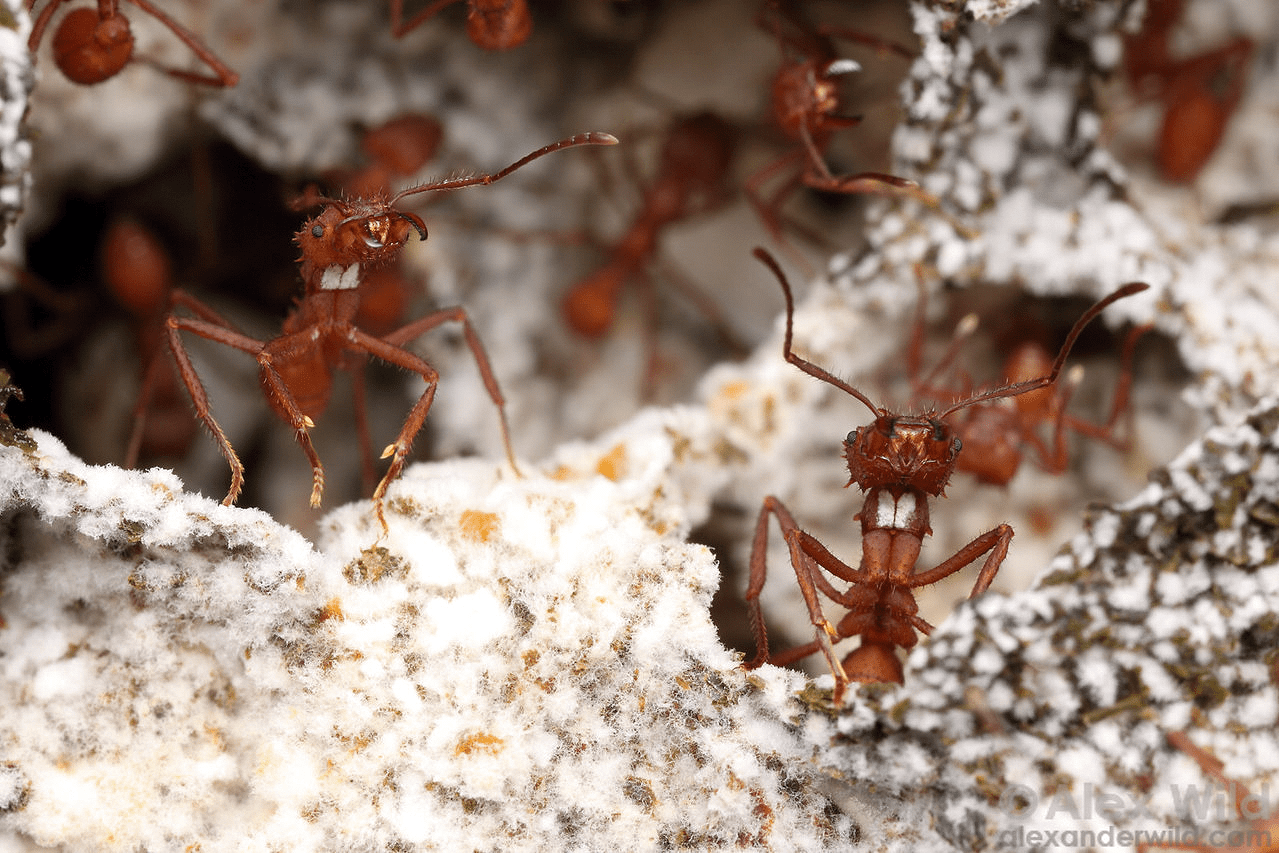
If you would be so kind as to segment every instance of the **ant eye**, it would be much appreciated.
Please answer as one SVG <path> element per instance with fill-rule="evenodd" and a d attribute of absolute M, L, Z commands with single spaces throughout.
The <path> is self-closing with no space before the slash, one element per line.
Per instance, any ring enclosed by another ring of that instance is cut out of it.
<path fill-rule="evenodd" d="M 958 455 L 961 451 L 963 447 L 963 443 L 961 439 L 957 436 L 953 439 L 952 448 L 952 454 Z"/>
<path fill-rule="evenodd" d="M 857 437 L 857 430 L 853 430 L 848 433 L 844 440 L 846 444 L 855 444 Z"/>
<path fill-rule="evenodd" d="M 324 229 L 322 225 L 316 224 L 311 230 L 312 236 L 316 238 L 321 238 L 324 234 Z"/>

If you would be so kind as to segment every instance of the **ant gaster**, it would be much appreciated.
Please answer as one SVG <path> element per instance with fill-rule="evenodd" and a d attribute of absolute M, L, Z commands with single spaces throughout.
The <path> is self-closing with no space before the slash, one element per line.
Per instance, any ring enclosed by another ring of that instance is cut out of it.
<path fill-rule="evenodd" d="M 207 395 L 179 335 L 184 330 L 253 355 L 258 360 L 260 385 L 273 411 L 296 431 L 296 437 L 311 464 L 313 474 L 312 507 L 319 507 L 324 485 L 323 468 L 308 433 L 330 397 L 332 369 L 357 367 L 367 355 L 421 375 L 427 386 L 410 411 L 395 441 L 381 455 L 392 460 L 372 498 L 383 532 L 387 530 L 382 502 L 388 486 L 404 467 L 408 451 L 431 406 L 439 377 L 433 367 L 403 345 L 447 321 L 460 323 L 487 390 L 498 410 L 507 458 L 517 471 L 501 394 L 480 341 L 463 308 L 441 309 L 378 338 L 362 330 L 354 323 L 367 271 L 393 261 L 414 231 L 425 240 L 426 226 L 418 215 L 394 207 L 402 199 L 415 193 L 453 190 L 478 184 L 489 185 L 542 156 L 577 145 L 616 145 L 617 139 L 608 133 L 585 133 L 544 146 L 495 173 L 449 178 L 407 189 L 394 196 L 341 200 L 313 197 L 324 208 L 296 233 L 305 292 L 285 320 L 281 335 L 265 343 L 242 334 L 212 310 L 181 290 L 174 292 L 174 309 L 166 323 L 169 346 L 200 419 L 211 432 L 232 471 L 231 485 L 223 503 L 233 504 L 243 485 L 243 466 L 211 412 Z M 363 444 L 368 442 L 363 410 L 357 411 L 357 424 Z M 178 307 L 186 307 L 195 317 L 177 314 Z"/>
<path fill-rule="evenodd" d="M 113 77 L 133 58 L 134 39 L 127 17 L 119 10 L 120 0 L 97 0 L 97 8 L 80 7 L 64 15 L 53 37 L 54 62 L 68 79 L 83 85 L 100 83 Z M 210 75 L 157 66 L 161 71 L 186 82 L 222 87 L 236 86 L 239 77 L 216 56 L 193 34 L 146 0 L 128 0 L 162 23 L 214 72 Z M 54 13 L 67 0 L 50 0 L 34 21 L 28 45 L 32 53 L 36 50 Z M 38 0 L 27 0 L 28 12 L 33 9 Z"/>
<path fill-rule="evenodd" d="M 915 571 L 924 537 L 930 534 L 928 499 L 941 497 L 954 469 L 963 444 L 947 419 L 964 408 L 989 400 L 1023 394 L 1053 385 L 1081 329 L 1109 304 L 1148 288 L 1144 283 L 1129 283 L 1089 308 L 1076 322 L 1046 375 L 973 394 L 938 414 L 900 415 L 878 406 L 853 386 L 792 352 L 793 298 L 788 282 L 772 255 L 758 247 L 753 254 L 769 267 L 781 285 L 786 301 L 787 320 L 783 346 L 784 359 L 804 372 L 839 389 L 862 402 L 874 415 L 874 422 L 849 433 L 843 444 L 851 479 L 866 495 L 860 514 L 863 547 L 861 564 L 857 569 L 836 558 L 817 539 L 802 530 L 779 499 L 766 496 L 757 519 L 746 600 L 757 652 L 745 667 L 750 670 L 769 662 L 782 666 L 821 650 L 835 678 L 834 702 L 840 702 L 849 681 L 903 683 L 903 669 L 894 649 L 910 649 L 918 642 L 917 632 L 929 634 L 933 627 L 919 616 L 914 590 L 940 581 L 986 555 L 969 598 L 978 596 L 990 586 L 1007 552 L 1014 530 L 1005 523 L 981 535 L 931 570 Z M 759 599 L 765 581 L 769 514 L 778 520 L 816 636 L 814 641 L 770 656 Z M 835 626 L 823 614 L 818 592 L 849 610 Z M 836 642 L 859 635 L 862 643 L 841 662 L 832 648 Z M 851 584 L 845 591 L 836 590 L 821 569 Z"/>
<path fill-rule="evenodd" d="M 532 20 L 526 0 L 467 0 L 467 17 L 466 28 L 469 37 L 474 44 L 486 50 L 505 50 L 520 46 L 527 40 L 532 30 Z M 403 19 L 403 0 L 391 0 L 392 33 L 398 38 L 408 33 L 446 7 L 455 4 L 460 0 L 435 0 L 406 23 Z"/>

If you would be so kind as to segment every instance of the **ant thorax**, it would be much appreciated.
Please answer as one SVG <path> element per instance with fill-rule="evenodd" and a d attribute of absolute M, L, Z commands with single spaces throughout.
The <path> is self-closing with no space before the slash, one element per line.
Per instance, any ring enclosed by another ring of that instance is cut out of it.
<path fill-rule="evenodd" d="M 898 416 L 883 412 L 872 423 L 849 434 L 844 443 L 851 484 L 856 483 L 863 491 L 898 486 L 936 497 L 942 493 L 953 472 L 962 444 L 951 425 L 931 417 L 910 415 Z"/>

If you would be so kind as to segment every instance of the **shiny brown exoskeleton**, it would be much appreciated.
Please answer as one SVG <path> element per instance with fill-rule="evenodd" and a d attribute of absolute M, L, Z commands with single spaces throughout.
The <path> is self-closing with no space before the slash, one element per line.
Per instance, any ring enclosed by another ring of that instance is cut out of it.
<path fill-rule="evenodd" d="M 450 178 L 407 189 L 394 196 L 347 200 L 311 197 L 324 208 L 295 235 L 301 252 L 300 272 L 306 290 L 285 320 L 281 334 L 265 343 L 242 334 L 212 310 L 181 290 L 174 292 L 174 310 L 166 321 L 168 343 L 199 417 L 212 433 L 231 469 L 232 481 L 223 503 L 233 504 L 243 484 L 243 466 L 211 412 L 207 395 L 180 339 L 183 330 L 253 355 L 259 363 L 259 380 L 268 403 L 280 418 L 296 430 L 297 440 L 310 461 L 313 474 L 312 507 L 320 505 L 324 482 L 323 468 L 307 432 L 328 403 L 334 368 L 349 369 L 369 355 L 420 375 L 427 385 L 396 438 L 381 455 L 392 460 L 373 495 L 376 514 L 385 531 L 383 500 L 387 487 L 402 470 L 413 439 L 420 430 L 435 395 L 439 375 L 425 360 L 404 348 L 409 341 L 446 322 L 460 322 L 488 392 L 497 407 L 508 460 L 515 466 L 502 396 L 479 339 L 462 307 L 437 311 L 378 338 L 364 331 L 355 322 L 367 273 L 393 261 L 413 233 L 425 240 L 426 227 L 418 215 L 394 207 L 407 195 L 493 183 L 539 157 L 577 145 L 616 145 L 616 137 L 601 133 L 586 133 L 543 147 L 496 173 Z M 362 409 L 357 408 L 357 426 L 363 446 L 369 443 Z M 178 314 L 176 308 L 187 308 L 195 317 Z"/>
<path fill-rule="evenodd" d="M 1015 397 L 1054 385 L 1081 329 L 1111 303 L 1148 288 L 1144 283 L 1128 284 L 1092 306 L 1078 319 L 1046 375 L 970 395 L 939 413 L 900 415 L 878 406 L 853 386 L 792 352 L 793 299 L 788 282 L 775 260 L 762 248 L 754 253 L 776 275 L 786 299 L 787 321 L 783 347 L 784 358 L 804 372 L 853 396 L 873 411 L 875 421 L 848 434 L 843 445 L 851 481 L 866 494 L 860 514 L 863 547 L 861 564 L 856 569 L 835 557 L 819 541 L 801 529 L 785 506 L 774 496 L 765 497 L 756 525 L 746 599 L 757 652 L 746 665 L 749 670 L 770 662 L 782 666 L 821 650 L 835 678 L 834 701 L 840 702 L 849 681 L 903 683 L 903 671 L 895 649 L 911 649 L 933 627 L 919 616 L 914 590 L 940 581 L 986 555 L 969 597 L 977 597 L 990 586 L 1008 550 L 1014 531 L 1005 523 L 981 535 L 931 570 L 916 571 L 923 538 L 931 533 L 928 499 L 941 497 L 955 467 L 963 444 L 949 418 L 967 407 L 993 399 Z M 770 655 L 759 599 L 765 581 L 769 515 L 777 517 L 817 637 L 813 642 Z M 818 592 L 849 610 L 835 626 L 825 619 Z M 859 635 L 862 644 L 841 661 L 835 656 L 834 643 Z M 836 590 L 821 569 L 850 584 L 846 590 Z"/>

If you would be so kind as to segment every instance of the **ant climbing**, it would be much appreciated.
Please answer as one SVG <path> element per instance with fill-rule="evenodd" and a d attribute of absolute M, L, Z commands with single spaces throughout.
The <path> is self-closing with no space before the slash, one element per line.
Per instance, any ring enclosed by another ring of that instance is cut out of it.
<path fill-rule="evenodd" d="M 67 78 L 76 83 L 88 85 L 104 82 L 119 73 L 133 58 L 134 39 L 128 20 L 119 9 L 120 0 L 97 0 L 97 10 L 86 7 L 74 9 L 65 15 L 53 36 L 54 62 Z M 156 65 L 164 73 L 187 82 L 222 87 L 235 86 L 240 78 L 193 34 L 146 0 L 128 0 L 162 23 L 214 72 L 212 76 Z M 49 0 L 34 22 L 28 44 L 32 53 L 36 50 L 53 15 L 66 0 Z M 33 9 L 38 0 L 27 0 L 28 12 Z"/>
<path fill-rule="evenodd" d="M 568 325 L 584 337 L 600 337 L 612 325 L 621 290 L 628 281 L 637 280 L 643 284 L 648 320 L 647 326 L 649 358 L 648 382 L 654 373 L 655 349 L 652 337 L 656 324 L 656 305 L 646 267 L 656 254 L 663 230 L 682 220 L 717 209 L 731 196 L 727 183 L 735 147 L 733 127 L 714 113 L 702 111 L 678 118 L 668 131 L 659 152 L 657 173 L 643 192 L 641 205 L 624 234 L 611 247 L 607 263 L 574 285 L 563 300 L 563 310 Z M 672 280 L 692 302 L 720 328 L 725 328 L 712 301 L 692 284 L 675 275 Z"/>
<path fill-rule="evenodd" d="M 532 29 L 532 20 L 526 0 L 466 0 L 468 8 L 466 28 L 469 37 L 474 44 L 486 50 L 505 50 L 520 46 L 528 39 Z M 403 19 L 404 0 L 391 0 L 392 33 L 399 39 L 448 6 L 460 0 L 436 0 L 405 23 Z"/>
<path fill-rule="evenodd" d="M 1145 324 L 1132 327 L 1121 346 L 1120 370 L 1107 419 L 1102 423 L 1093 423 L 1067 413 L 1067 407 L 1082 376 L 1081 368 L 1072 369 L 1056 388 L 1045 387 L 1008 398 L 1000 398 L 968 406 L 951 422 L 965 449 L 958 457 L 956 470 L 974 475 L 979 482 L 1006 487 L 1018 471 L 1028 448 L 1034 453 L 1041 468 L 1052 474 L 1063 474 L 1068 464 L 1066 429 L 1105 443 L 1124 453 L 1130 448 L 1131 437 L 1116 435 L 1120 419 L 1128 407 L 1133 358 L 1138 340 L 1154 326 Z M 976 329 L 976 315 L 964 318 L 948 350 L 926 377 L 919 377 L 927 291 L 920 280 L 920 292 L 908 361 L 914 387 L 913 400 L 925 396 L 962 400 L 972 392 L 968 386 L 957 392 L 935 388 L 930 382 L 952 362 L 964 340 Z M 1003 384 L 1014 385 L 1048 374 L 1053 363 L 1049 353 L 1039 341 L 1029 340 L 1017 345 L 1004 362 Z M 1050 430 L 1051 440 L 1046 442 L 1039 432 L 1044 426 Z"/>
<path fill-rule="evenodd" d="M 1260 853 L 1274 853 L 1279 850 L 1279 840 L 1274 837 L 1279 831 L 1279 811 L 1266 816 L 1248 818 L 1243 828 L 1211 834 L 1229 842 L 1207 843 L 1203 838 L 1208 834 L 1200 830 L 1194 833 L 1192 839 L 1185 842 L 1169 841 L 1144 841 L 1137 844 L 1138 853 L 1158 849 L 1188 850 L 1203 853 L 1226 850 Z M 1226 777 L 1222 761 L 1194 743 L 1185 732 L 1177 731 L 1166 734 L 1168 743 L 1193 759 L 1204 773 L 1225 787 L 1233 796 L 1236 811 L 1241 820 L 1245 819 L 1245 803 L 1255 802 L 1247 787 Z"/>
<path fill-rule="evenodd" d="M 758 24 L 776 37 L 784 59 L 771 84 L 771 101 L 775 121 L 786 136 L 799 144 L 749 177 L 744 186 L 746 196 L 775 240 L 784 247 L 779 209 L 787 197 L 801 184 L 820 191 L 850 194 L 874 194 L 914 199 L 935 210 L 941 203 L 910 180 L 883 173 L 865 172 L 852 175 L 834 175 L 827 164 L 825 154 L 834 132 L 857 126 L 862 118 L 841 114 L 837 78 L 861 69 L 854 60 L 839 57 L 832 38 L 845 38 L 909 60 L 914 56 L 905 48 L 852 29 L 808 24 L 789 4 L 774 0 L 767 7 L 773 14 L 760 16 Z M 797 168 L 766 198 L 763 187 L 777 175 Z"/>
<path fill-rule="evenodd" d="M 849 681 L 903 683 L 903 670 L 894 648 L 911 649 L 918 641 L 917 632 L 928 635 L 933 627 L 919 616 L 914 591 L 951 575 L 986 555 L 969 598 L 978 596 L 990 586 L 1007 553 L 1014 531 L 1007 523 L 980 535 L 931 570 L 916 571 L 923 538 L 930 534 L 928 499 L 941 496 L 956 466 L 962 443 L 949 417 L 973 405 L 1000 398 L 1015 397 L 1054 385 L 1081 330 L 1110 304 L 1148 288 L 1144 283 L 1129 283 L 1090 307 L 1075 323 L 1046 375 L 975 393 L 939 413 L 900 415 L 877 405 L 855 387 L 792 352 L 794 302 L 790 286 L 778 263 L 767 251 L 757 248 L 754 253 L 778 279 L 786 301 L 786 327 L 783 344 L 783 358 L 805 373 L 838 388 L 866 405 L 874 415 L 874 422 L 849 433 L 843 445 L 851 480 L 867 494 L 860 514 L 863 552 L 858 569 L 836 558 L 818 540 L 801 529 L 783 503 L 772 495 L 765 498 L 756 523 L 746 600 L 757 653 L 745 666 L 750 670 L 767 663 L 785 665 L 822 650 L 835 679 L 834 702 L 840 703 Z M 759 598 L 765 582 L 769 515 L 777 517 L 817 639 L 774 655 L 770 654 Z M 835 626 L 823 614 L 818 592 L 849 610 Z M 834 653 L 834 643 L 859 635 L 862 643 L 841 662 Z M 821 568 L 851 585 L 841 593 L 827 580 Z"/>
<path fill-rule="evenodd" d="M 1179 60 L 1171 58 L 1169 45 L 1173 31 L 1184 10 L 1185 0 L 1149 0 L 1142 30 L 1124 38 L 1124 70 L 1130 84 L 1140 97 L 1158 100 L 1164 105 L 1164 115 L 1159 134 L 1156 159 L 1163 177 L 1170 182 L 1183 183 L 1193 181 L 1219 146 L 1227 125 L 1241 100 L 1255 43 L 1247 37 L 1237 37 L 1216 48 Z"/>
<path fill-rule="evenodd" d="M 168 344 L 198 416 L 212 434 L 231 469 L 231 483 L 223 504 L 234 503 L 243 485 L 243 465 L 211 412 L 207 394 L 180 338 L 183 330 L 253 355 L 258 362 L 260 383 L 271 409 L 296 431 L 296 438 L 311 464 L 313 480 L 311 507 L 319 507 L 324 485 L 323 467 L 307 432 L 329 401 L 333 369 L 353 369 L 369 355 L 420 375 L 427 386 L 410 411 L 395 441 L 381 454 L 392 461 L 372 496 L 377 517 L 386 532 L 383 501 L 387 488 L 403 469 L 411 443 L 422 427 L 437 389 L 438 373 L 425 360 L 404 348 L 406 343 L 445 323 L 459 323 L 487 390 L 497 408 L 508 461 L 517 472 L 503 399 L 481 343 L 462 307 L 435 311 L 379 338 L 364 331 L 354 322 L 368 272 L 394 260 L 413 232 L 426 239 L 426 224 L 416 214 L 394 207 L 402 199 L 415 194 L 491 184 L 545 155 L 579 145 L 616 145 L 617 139 L 608 133 L 585 133 L 542 147 L 497 172 L 449 178 L 405 189 L 395 195 L 345 200 L 311 197 L 323 210 L 304 224 L 295 237 L 301 252 L 300 271 L 306 290 L 285 320 L 281 335 L 267 342 L 245 336 L 214 311 L 180 289 L 173 292 L 173 310 L 166 322 Z M 357 431 L 362 450 L 371 457 L 371 446 L 364 410 L 357 406 Z M 178 314 L 179 307 L 196 316 Z"/>

